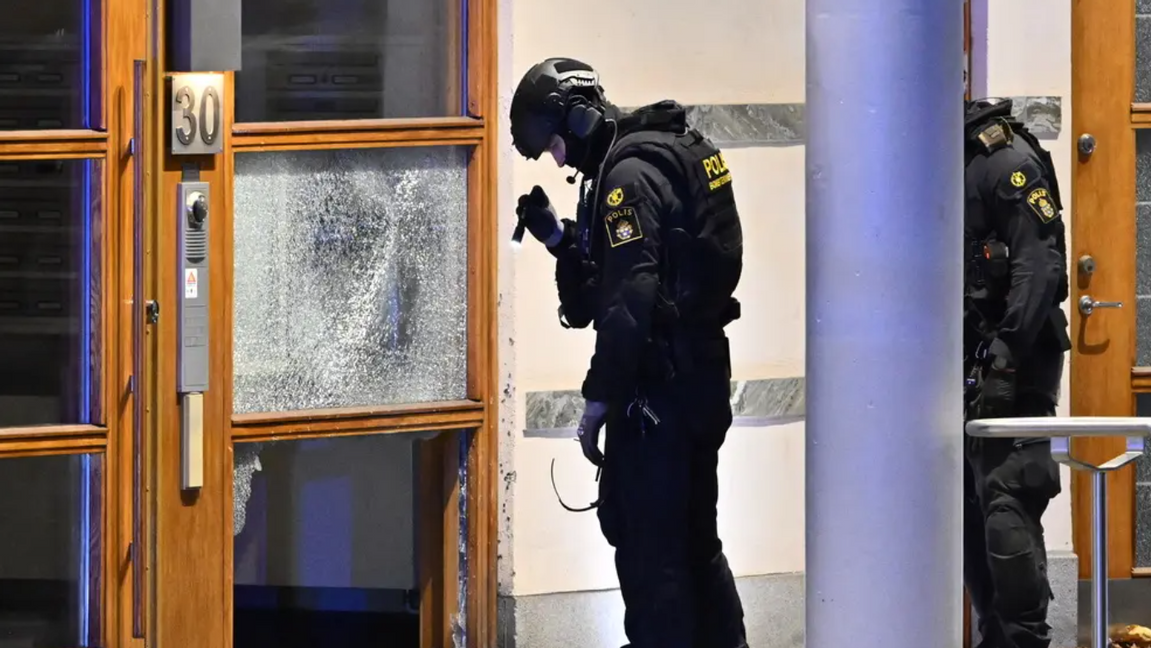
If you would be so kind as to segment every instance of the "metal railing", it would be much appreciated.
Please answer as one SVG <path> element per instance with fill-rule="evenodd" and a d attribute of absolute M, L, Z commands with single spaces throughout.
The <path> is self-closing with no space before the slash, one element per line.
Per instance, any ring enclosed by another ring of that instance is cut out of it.
<path fill-rule="evenodd" d="M 976 420 L 967 423 L 966 430 L 971 436 L 993 438 L 1050 438 L 1053 459 L 1074 469 L 1092 473 L 1093 479 L 1092 561 L 1091 580 L 1093 622 L 1092 627 L 1092 648 L 1108 648 L 1108 604 L 1107 505 L 1107 473 L 1117 470 L 1142 456 L 1146 437 L 1151 436 L 1151 418 L 1103 417 L 1026 417 Z M 1126 452 L 1098 465 L 1089 463 L 1071 456 L 1071 439 L 1093 437 L 1126 437 Z"/>

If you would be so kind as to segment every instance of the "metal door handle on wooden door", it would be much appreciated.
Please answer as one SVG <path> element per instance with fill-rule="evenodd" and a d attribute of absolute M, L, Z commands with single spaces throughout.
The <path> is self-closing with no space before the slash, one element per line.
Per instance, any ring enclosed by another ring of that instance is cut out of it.
<path fill-rule="evenodd" d="M 144 620 L 144 573 L 143 466 L 144 458 L 146 397 L 145 357 L 146 349 L 144 339 L 150 308 L 145 299 L 144 264 L 145 255 L 144 242 L 145 233 L 144 180 L 145 149 L 144 144 L 144 89 L 145 61 L 136 60 L 134 72 L 134 114 L 133 135 L 129 150 L 133 166 L 133 224 L 132 373 L 130 387 L 133 397 L 132 503 L 132 538 L 129 550 L 132 574 L 132 638 L 145 639 Z"/>
<path fill-rule="evenodd" d="M 1078 308 L 1082 315 L 1089 316 L 1093 313 L 1095 309 L 1106 308 L 1123 308 L 1123 302 L 1102 302 L 1094 300 L 1090 295 L 1083 295 L 1078 302 Z"/>

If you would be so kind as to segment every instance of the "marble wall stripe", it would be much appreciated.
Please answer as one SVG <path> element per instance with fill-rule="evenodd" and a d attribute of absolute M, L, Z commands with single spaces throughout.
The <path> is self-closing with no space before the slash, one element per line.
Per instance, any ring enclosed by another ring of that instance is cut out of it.
<path fill-rule="evenodd" d="M 759 104 L 702 104 L 685 106 L 690 121 L 722 148 L 770 147 L 803 145 L 806 131 L 804 103 Z M 1013 96 L 1015 114 L 1041 139 L 1054 139 L 1059 135 L 1062 125 L 1062 98 L 1058 96 Z"/>
<path fill-rule="evenodd" d="M 803 377 L 731 381 L 731 399 L 734 418 L 733 425 L 741 427 L 765 427 L 803 420 L 805 409 L 805 381 Z M 572 437 L 582 412 L 583 400 L 578 390 L 566 391 L 528 392 L 526 396 L 526 437 L 543 438 L 561 438 Z"/>
<path fill-rule="evenodd" d="M 1013 96 L 1013 113 L 1018 118 L 1040 139 L 1054 139 L 1058 137 L 1062 127 L 1062 97 L 1056 96 Z"/>
<path fill-rule="evenodd" d="M 726 104 L 686 106 L 689 123 L 696 127 L 720 148 L 741 148 L 803 145 L 806 131 L 805 126 L 806 111 L 803 102 L 782 104 Z"/>

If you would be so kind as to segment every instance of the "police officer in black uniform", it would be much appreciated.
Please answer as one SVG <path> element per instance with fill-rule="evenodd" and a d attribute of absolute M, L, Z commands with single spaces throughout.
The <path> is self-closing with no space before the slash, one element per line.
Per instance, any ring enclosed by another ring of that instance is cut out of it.
<path fill-rule="evenodd" d="M 625 630 L 633 648 L 740 648 L 746 645 L 742 606 L 717 531 L 718 453 L 733 418 L 730 406 L 730 357 L 724 327 L 740 315 L 733 295 L 742 270 L 742 235 L 729 172 L 720 150 L 687 123 L 684 109 L 673 101 L 663 101 L 625 114 L 606 100 L 596 72 L 587 63 L 554 57 L 532 67 L 520 82 L 511 105 L 512 137 L 518 152 L 531 160 L 549 152 L 558 164 L 575 169 L 569 183 L 582 173 L 576 221 L 559 220 L 539 186 L 519 199 L 520 235 L 525 227 L 555 255 L 561 324 L 579 329 L 592 324 L 597 332 L 595 350 L 582 389 L 586 407 L 578 429 L 584 456 L 602 469 L 598 513 L 604 537 L 616 550 L 616 567 L 626 608 Z M 598 449 L 599 431 L 606 424 L 604 453 Z"/>
<path fill-rule="evenodd" d="M 1066 350 L 1070 349 L 1066 317 L 1060 305 L 1068 296 L 1066 249 L 1059 191 L 1050 155 L 1021 123 L 1011 118 L 1011 101 L 983 100 L 968 103 L 966 112 L 965 235 L 968 256 L 965 277 L 965 364 L 968 418 L 1055 416 Z M 1051 499 L 1060 492 L 1060 477 L 1047 440 L 980 439 L 969 437 L 966 443 L 965 489 L 965 582 L 979 619 L 983 648 L 1047 648 L 1050 642 L 1047 612 L 1051 595 L 1041 518 Z"/>

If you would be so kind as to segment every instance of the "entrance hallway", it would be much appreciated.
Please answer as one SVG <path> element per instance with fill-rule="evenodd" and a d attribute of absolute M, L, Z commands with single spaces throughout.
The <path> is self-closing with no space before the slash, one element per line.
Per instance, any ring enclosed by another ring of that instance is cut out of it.
<path fill-rule="evenodd" d="M 592 514 L 572 515 L 557 505 L 550 482 L 573 504 L 595 500 L 595 476 L 573 441 L 593 334 L 558 326 L 552 258 L 537 246 L 510 247 L 517 197 L 539 183 L 564 217 L 573 217 L 579 192 L 552 166 L 523 161 L 509 145 L 508 101 L 522 71 L 548 55 L 572 56 L 596 65 L 614 103 L 629 108 L 672 97 L 723 151 L 744 218 L 743 318 L 731 325 L 733 426 L 720 457 L 719 530 L 746 606 L 753 648 L 813 645 L 963 645 L 955 473 L 958 424 L 952 404 L 959 253 L 949 242 L 960 218 L 956 122 L 962 94 L 1011 97 L 1015 112 L 1052 152 L 1068 210 L 1072 349 L 1060 415 L 1151 416 L 1150 267 L 1151 125 L 1151 5 L 1057 0 L 939 2 L 684 0 L 585 1 L 579 9 L 557 0 L 40 0 L 0 25 L 0 529 L 0 624 L 0 648 L 355 646 L 614 648 L 626 642 L 612 554 Z M 1144 458 L 1111 478 L 1109 506 L 1113 622 L 1150 625 L 1151 467 Z M 1056 597 L 1050 609 L 1056 648 L 1074 648 L 1089 619 L 1090 503 L 1087 483 L 1063 471 L 1063 490 L 1043 518 Z M 1113 456 L 1120 446 L 1112 439 L 1082 445 L 1087 458 Z M 1125 305 L 1081 315 L 1080 298 Z M 898 606 L 907 624 L 876 623 Z"/>

